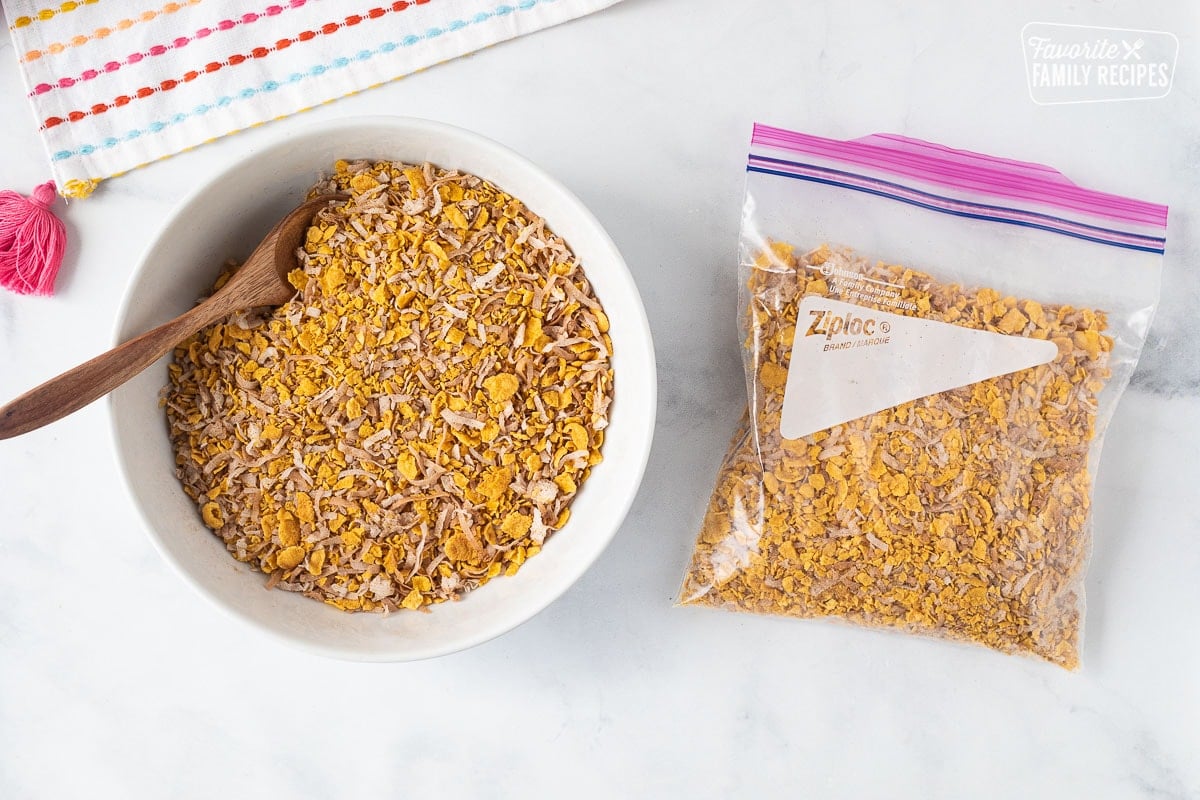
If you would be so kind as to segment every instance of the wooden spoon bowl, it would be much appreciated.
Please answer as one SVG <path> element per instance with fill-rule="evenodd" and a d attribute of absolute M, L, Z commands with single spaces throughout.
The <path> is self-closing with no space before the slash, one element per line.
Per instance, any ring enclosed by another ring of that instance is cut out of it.
<path fill-rule="evenodd" d="M 293 297 L 296 291 L 287 280 L 288 273 L 297 267 L 296 253 L 315 215 L 332 201 L 348 199 L 346 195 L 325 195 L 308 200 L 289 213 L 270 231 L 245 262 L 216 293 L 182 315 L 38 386 L 0 408 L 0 439 L 12 438 L 58 420 L 107 394 L 145 369 L 189 336 L 234 313 L 252 308 L 281 305 Z"/>

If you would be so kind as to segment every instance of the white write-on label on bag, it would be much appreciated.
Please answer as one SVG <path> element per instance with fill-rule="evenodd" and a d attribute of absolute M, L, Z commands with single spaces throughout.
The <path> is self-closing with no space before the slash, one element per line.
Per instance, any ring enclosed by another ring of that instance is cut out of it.
<path fill-rule="evenodd" d="M 1058 347 L 1050 341 L 978 330 L 948 323 L 872 309 L 812 294 L 800 303 L 781 416 L 780 434 L 791 440 L 917 399 L 1051 362 L 1058 354 Z"/>

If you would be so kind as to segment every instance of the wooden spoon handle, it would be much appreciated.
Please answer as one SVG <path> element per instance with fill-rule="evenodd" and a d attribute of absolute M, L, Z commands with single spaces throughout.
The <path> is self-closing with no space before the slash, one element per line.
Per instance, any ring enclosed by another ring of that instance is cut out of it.
<path fill-rule="evenodd" d="M 60 375 L 21 395 L 0 409 L 0 440 L 20 435 L 55 421 L 76 411 L 110 392 L 155 362 L 179 342 L 208 325 L 237 310 L 237 298 L 221 292 L 180 316 Z"/>

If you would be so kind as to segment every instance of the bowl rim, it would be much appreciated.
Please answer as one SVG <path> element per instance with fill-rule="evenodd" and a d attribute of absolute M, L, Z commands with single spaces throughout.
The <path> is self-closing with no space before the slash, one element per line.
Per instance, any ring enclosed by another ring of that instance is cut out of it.
<path fill-rule="evenodd" d="M 513 162 L 558 195 L 558 200 L 569 212 L 592 228 L 599 244 L 613 263 L 616 279 L 625 284 L 635 312 L 627 323 L 637 327 L 636 336 L 648 373 L 647 397 L 648 409 L 630 420 L 630 426 L 641 425 L 635 434 L 642 444 L 630 493 L 613 506 L 616 510 L 608 529 L 600 533 L 589 557 L 569 566 L 558 586 L 533 606 L 503 623 L 450 642 L 396 651 L 364 651 L 357 647 L 319 641 L 269 625 L 209 589 L 170 551 L 133 488 L 134 482 L 119 442 L 116 393 L 109 393 L 105 403 L 112 454 L 126 493 L 156 551 L 193 590 L 226 615 L 272 639 L 315 655 L 347 661 L 392 663 L 425 660 L 468 650 L 506 634 L 537 616 L 569 590 L 598 561 L 622 527 L 641 488 L 654 440 L 657 410 L 657 364 L 650 326 L 636 281 L 611 236 L 587 206 L 559 180 L 520 153 L 482 134 L 444 122 L 396 115 L 356 115 L 310 123 L 296 128 L 281 127 L 271 139 L 234 157 L 223 167 L 178 200 L 139 254 L 123 290 L 109 337 L 114 346 L 123 342 L 122 331 L 134 303 L 133 294 L 165 232 L 175 226 L 197 200 L 263 152 L 290 145 L 296 139 L 331 134 L 341 130 L 375 126 L 390 127 L 398 133 L 420 131 L 462 140 L 481 152 L 489 152 Z"/>

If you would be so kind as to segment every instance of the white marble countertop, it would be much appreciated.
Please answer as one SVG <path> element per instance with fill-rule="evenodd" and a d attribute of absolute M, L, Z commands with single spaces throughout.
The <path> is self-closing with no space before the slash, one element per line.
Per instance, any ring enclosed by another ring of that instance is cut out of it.
<path fill-rule="evenodd" d="M 809 0 L 629 0 L 610 10 L 177 157 L 105 184 L 91 199 L 60 207 L 72 240 L 54 299 L 0 295 L 0 397 L 6 398 L 97 352 L 108 343 L 120 297 L 136 259 L 184 191 L 253 145 L 317 118 L 397 112 L 455 123 L 507 143 L 558 176 L 593 209 L 621 248 L 643 292 L 658 350 L 661 382 L 657 439 L 640 496 L 616 540 L 580 582 L 549 609 L 509 635 L 455 656 L 414 664 L 360 666 L 295 652 L 227 618 L 187 587 L 155 553 L 116 473 L 103 404 L 0 447 L 0 797 L 461 797 L 1200 798 L 1200 472 L 1199 223 L 1200 193 L 1200 19 L 1191 0 L 979 3 Z M 974 648 L 840 626 L 671 607 L 724 448 L 744 400 L 735 326 L 735 246 L 749 127 L 754 119 L 841 138 L 887 130 L 1054 166 L 1089 185 L 1171 204 L 1164 302 L 1143 363 L 1116 412 L 1099 472 L 1083 670 L 1079 674 Z M 1022 25 L 1037 20 L 1172 31 L 1181 40 L 1176 86 L 1164 100 L 1074 106 L 1035 106 L 1027 92 L 1019 40 Z M 29 190 L 49 176 L 6 37 L 0 40 L 0 186 Z"/>

